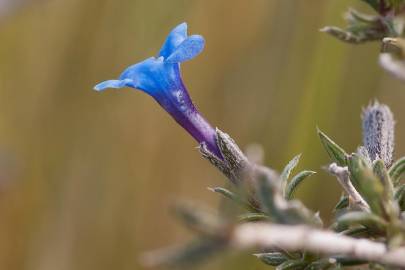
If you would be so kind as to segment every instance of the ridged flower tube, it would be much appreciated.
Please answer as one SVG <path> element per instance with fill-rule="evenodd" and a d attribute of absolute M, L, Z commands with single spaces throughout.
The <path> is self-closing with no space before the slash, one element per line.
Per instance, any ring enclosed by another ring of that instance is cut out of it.
<path fill-rule="evenodd" d="M 208 149 L 222 160 L 222 156 L 216 142 L 216 131 L 205 119 L 196 108 L 191 99 L 181 77 L 180 67 L 180 63 L 191 59 L 201 53 L 204 47 L 205 42 L 203 37 L 199 35 L 187 36 L 187 23 L 182 23 L 176 27 L 171 31 L 159 52 L 158 57 L 152 57 L 129 67 L 121 74 L 117 80 L 111 80 L 105 81 L 95 86 L 95 90 L 100 91 L 109 88 L 118 88 L 129 87 L 143 91 L 154 98 L 174 119 L 179 124 L 187 131 L 201 144 L 205 144 Z"/>

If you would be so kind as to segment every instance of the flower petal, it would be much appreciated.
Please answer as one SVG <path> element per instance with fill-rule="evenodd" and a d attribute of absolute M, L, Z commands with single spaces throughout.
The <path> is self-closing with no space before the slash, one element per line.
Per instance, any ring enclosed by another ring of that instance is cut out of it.
<path fill-rule="evenodd" d="M 131 82 L 131 87 L 136 88 L 145 92 L 153 96 L 159 92 L 171 89 L 179 88 L 178 87 L 180 84 L 180 75 L 178 69 L 178 64 L 167 63 L 163 61 L 163 57 L 156 58 L 152 57 L 141 62 L 136 64 L 129 67 L 120 75 L 119 79 L 124 80 L 129 79 Z"/>
<path fill-rule="evenodd" d="M 94 90 L 98 91 L 102 91 L 108 88 L 118 88 L 129 87 L 133 87 L 133 81 L 130 79 L 126 79 L 122 80 L 110 80 L 102 82 L 98 84 L 94 87 Z"/>
<path fill-rule="evenodd" d="M 186 61 L 191 59 L 198 55 L 204 49 L 205 41 L 203 37 L 199 35 L 192 35 L 182 42 L 172 53 L 165 61 L 169 63 L 178 63 Z"/>
<path fill-rule="evenodd" d="M 163 56 L 165 58 L 169 57 L 177 47 L 178 46 L 187 38 L 187 23 L 183 23 L 177 26 L 171 31 L 161 49 L 160 48 L 159 56 Z"/>

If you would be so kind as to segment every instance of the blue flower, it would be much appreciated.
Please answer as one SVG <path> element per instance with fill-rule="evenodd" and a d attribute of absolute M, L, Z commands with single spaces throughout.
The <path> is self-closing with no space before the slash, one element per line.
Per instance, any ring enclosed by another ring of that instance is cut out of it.
<path fill-rule="evenodd" d="M 101 91 L 107 88 L 118 88 L 129 87 L 141 90 L 151 96 L 185 129 L 200 143 L 205 143 L 208 149 L 218 157 L 223 158 L 216 143 L 216 134 L 215 130 L 204 118 L 199 112 L 194 105 L 182 80 L 180 72 L 180 63 L 192 59 L 202 52 L 205 42 L 203 37 L 199 35 L 187 36 L 187 23 L 182 23 L 173 29 L 168 36 L 159 53 L 158 57 L 152 57 L 129 67 L 121 74 L 118 80 L 111 80 L 105 81 L 95 86 L 95 90 Z"/>

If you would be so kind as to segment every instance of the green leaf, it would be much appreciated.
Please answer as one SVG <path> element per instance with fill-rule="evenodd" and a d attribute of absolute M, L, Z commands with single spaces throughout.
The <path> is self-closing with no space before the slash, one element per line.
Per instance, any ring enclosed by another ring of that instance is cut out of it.
<path fill-rule="evenodd" d="M 160 266 L 177 267 L 185 267 L 187 266 L 189 270 L 196 264 L 208 259 L 224 250 L 225 245 L 225 241 L 209 238 L 205 238 L 201 239 L 197 239 L 183 246 L 169 248 L 148 253 L 143 255 L 141 259 L 144 264 L 150 267 Z"/>
<path fill-rule="evenodd" d="M 362 227 L 355 227 L 357 228 L 352 228 L 339 232 L 342 234 L 353 237 L 358 238 L 366 238 L 370 237 L 370 231 L 368 228 Z"/>
<path fill-rule="evenodd" d="M 340 198 L 339 202 L 336 205 L 334 209 L 336 211 L 346 208 L 349 206 L 349 200 L 348 196 L 344 195 L 343 194 Z"/>
<path fill-rule="evenodd" d="M 332 269 L 336 269 L 337 265 L 335 261 L 334 260 L 330 260 L 330 258 L 324 258 L 316 261 L 312 261 L 305 269 L 306 270 L 313 270 L 328 269 L 328 270 Z"/>
<path fill-rule="evenodd" d="M 402 158 L 396 161 L 390 168 L 388 172 L 393 182 L 394 186 L 397 186 L 403 178 L 404 175 L 405 177 L 405 157 L 402 157 Z"/>
<path fill-rule="evenodd" d="M 361 0 L 364 2 L 374 9 L 375 11 L 379 12 L 379 4 L 380 6 L 379 0 Z"/>
<path fill-rule="evenodd" d="M 370 40 L 360 35 L 359 35 L 349 30 L 345 30 L 338 27 L 332 26 L 323 27 L 320 31 L 328 34 L 340 40 L 341 41 L 348 43 L 357 44 L 363 43 Z"/>
<path fill-rule="evenodd" d="M 399 215 L 398 210 L 399 210 L 397 205 L 395 205 L 394 198 L 394 189 L 393 184 L 385 165 L 383 160 L 376 160 L 374 163 L 373 167 L 373 171 L 375 175 L 379 178 L 384 189 L 382 200 L 385 211 L 390 217 L 395 219 Z"/>
<path fill-rule="evenodd" d="M 396 190 L 395 195 L 394 197 L 398 204 L 401 210 L 401 211 L 405 211 L 405 185 L 402 185 Z"/>
<path fill-rule="evenodd" d="M 365 261 L 361 260 L 345 256 L 335 256 L 331 258 L 335 259 L 337 262 L 337 263 L 343 266 L 353 266 L 368 263 Z"/>
<path fill-rule="evenodd" d="M 251 205 L 248 201 L 244 199 L 239 195 L 227 189 L 220 187 L 215 187 L 213 188 L 208 188 L 210 191 L 218 193 L 229 199 L 237 204 L 242 207 L 248 210 L 253 211 L 257 211 L 257 209 Z"/>
<path fill-rule="evenodd" d="M 285 166 L 280 176 L 283 189 L 284 191 L 287 184 L 287 181 L 292 171 L 297 165 L 300 159 L 301 154 L 300 154 L 296 156 Z"/>
<path fill-rule="evenodd" d="M 255 188 L 255 198 L 261 212 L 269 216 L 272 222 L 283 224 L 314 224 L 315 222 L 313 215 L 315 215 L 300 202 L 295 200 L 289 201 L 285 200 L 281 191 L 280 182 L 280 176 L 269 170 L 260 166 L 256 168 L 254 180 Z"/>
<path fill-rule="evenodd" d="M 292 179 L 288 184 L 285 190 L 284 197 L 288 200 L 290 200 L 293 196 L 294 193 L 296 189 L 300 184 L 305 179 L 309 176 L 310 176 L 316 173 L 317 172 L 311 171 L 302 171 L 292 178 Z"/>
<path fill-rule="evenodd" d="M 360 192 L 359 189 L 361 188 L 360 184 L 364 173 L 363 172 L 366 168 L 370 168 L 369 167 L 362 157 L 357 154 L 353 154 L 347 157 L 347 166 L 349 170 L 350 174 L 350 179 L 355 188 Z"/>
<path fill-rule="evenodd" d="M 351 180 L 354 186 L 370 207 L 371 211 L 379 216 L 385 215 L 386 213 L 384 207 L 384 186 L 364 160 L 357 154 L 353 154 L 348 157 L 348 166 L 351 176 Z"/>
<path fill-rule="evenodd" d="M 298 201 L 285 201 L 279 189 L 280 189 L 278 179 L 270 179 L 264 174 L 259 174 L 256 181 L 257 184 L 256 189 L 256 193 L 260 204 L 260 208 L 264 214 L 268 215 L 270 219 L 274 222 L 284 224 L 291 224 L 314 223 L 313 214 Z"/>
<path fill-rule="evenodd" d="M 338 27 L 332 26 L 325 27 L 320 31 L 325 32 L 342 41 L 347 43 L 358 44 L 370 41 L 381 41 L 384 37 L 391 36 L 399 36 L 395 29 L 392 18 L 382 17 L 378 15 L 370 15 L 362 13 L 356 10 L 351 8 L 345 15 L 345 19 L 348 25 L 343 29 Z"/>
<path fill-rule="evenodd" d="M 283 263 L 289 259 L 285 254 L 278 252 L 273 252 L 269 253 L 265 253 L 253 254 L 263 262 L 268 265 L 275 266 L 277 266 Z"/>
<path fill-rule="evenodd" d="M 264 174 L 259 174 L 257 180 L 256 192 L 259 200 L 260 206 L 262 211 L 269 216 L 274 221 L 284 223 L 285 219 L 283 215 L 277 207 L 275 203 L 275 197 L 277 192 L 278 186 L 270 179 Z"/>
<path fill-rule="evenodd" d="M 304 269 L 305 267 L 308 263 L 301 260 L 288 260 L 290 261 L 286 261 L 280 265 L 276 267 L 276 270 L 297 270 Z"/>
<path fill-rule="evenodd" d="M 336 222 L 336 225 L 340 227 L 344 227 L 356 225 L 361 225 L 366 227 L 369 228 L 380 230 L 384 230 L 386 228 L 387 224 L 383 219 L 376 215 L 371 213 L 360 211 L 355 211 L 353 212 L 349 212 L 339 217 Z"/>
<path fill-rule="evenodd" d="M 196 233 L 207 236 L 216 236 L 218 232 L 223 231 L 226 225 L 226 223 L 219 216 L 212 212 L 207 208 L 202 207 L 191 202 L 182 201 L 177 203 L 174 207 L 174 213 L 179 220 L 187 227 Z"/>
<path fill-rule="evenodd" d="M 384 188 L 384 198 L 386 201 L 390 201 L 393 199 L 394 191 L 393 185 L 388 172 L 387 173 L 386 167 L 383 161 L 381 160 L 376 160 L 374 163 L 373 167 L 373 171 L 375 175 L 379 178 Z"/>
<path fill-rule="evenodd" d="M 347 154 L 344 150 L 320 130 L 318 129 L 317 131 L 322 143 L 328 154 L 339 166 L 346 166 L 347 164 L 346 160 Z"/>
<path fill-rule="evenodd" d="M 358 23 L 363 23 L 363 25 L 368 25 L 366 24 L 374 23 L 379 21 L 379 16 L 371 15 L 360 12 L 357 10 L 352 8 L 351 7 L 345 15 L 347 22 L 348 20 L 349 25 L 352 25 Z"/>
<path fill-rule="evenodd" d="M 304 206 L 302 202 L 297 200 L 292 200 L 290 201 L 286 201 L 286 205 L 282 209 L 283 219 L 282 223 L 295 225 L 296 224 L 306 224 L 317 227 L 322 227 L 323 223 L 318 214 L 314 214 L 314 213 Z"/>
<path fill-rule="evenodd" d="M 269 217 L 267 215 L 260 213 L 246 213 L 239 216 L 239 221 L 242 222 L 253 222 L 258 221 L 269 220 Z"/>

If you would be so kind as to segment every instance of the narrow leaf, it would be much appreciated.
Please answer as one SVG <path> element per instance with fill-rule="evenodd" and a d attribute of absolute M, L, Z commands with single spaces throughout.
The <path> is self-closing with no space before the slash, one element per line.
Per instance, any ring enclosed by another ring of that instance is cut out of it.
<path fill-rule="evenodd" d="M 310 176 L 316 173 L 317 172 L 311 171 L 302 171 L 293 177 L 291 181 L 288 184 L 285 190 L 284 197 L 288 200 L 292 199 L 294 193 L 296 189 L 302 182 L 305 179 L 309 176 Z"/>
<path fill-rule="evenodd" d="M 370 237 L 370 231 L 368 228 L 362 227 L 355 227 L 357 228 L 352 228 L 345 230 L 341 232 L 340 233 L 345 235 L 357 238 L 366 238 Z"/>
<path fill-rule="evenodd" d="M 258 221 L 269 220 L 269 217 L 267 215 L 260 213 L 247 213 L 239 216 L 239 221 L 242 222 L 251 222 Z"/>
<path fill-rule="evenodd" d="M 340 40 L 341 41 L 348 43 L 357 44 L 363 43 L 370 40 L 365 36 L 363 35 L 358 35 L 358 34 L 348 30 L 344 30 L 338 27 L 332 26 L 326 26 L 319 31 L 324 32 Z"/>
<path fill-rule="evenodd" d="M 285 254 L 278 252 L 270 252 L 272 253 L 267 253 L 253 254 L 263 262 L 268 265 L 275 266 L 277 266 L 283 263 L 289 259 Z"/>
<path fill-rule="evenodd" d="M 402 158 L 396 161 L 390 168 L 388 172 L 393 182 L 394 186 L 398 185 L 405 175 L 405 157 L 402 157 Z"/>
<path fill-rule="evenodd" d="M 261 209 L 263 212 L 276 221 L 280 221 L 284 220 L 283 216 L 280 212 L 275 203 L 275 198 L 277 190 L 277 186 L 269 179 L 264 175 L 259 175 L 258 179 L 257 180 L 257 193 Z"/>
<path fill-rule="evenodd" d="M 286 261 L 280 265 L 276 267 L 276 270 L 297 270 L 304 269 L 305 267 L 308 263 L 304 261 L 300 260 L 288 260 L 290 261 Z"/>
<path fill-rule="evenodd" d="M 255 211 L 257 211 L 257 209 L 251 205 L 248 201 L 244 199 L 239 195 L 227 189 L 220 187 L 216 187 L 212 188 L 208 188 L 210 191 L 218 193 L 234 202 L 240 206 L 248 210 Z"/>
<path fill-rule="evenodd" d="M 221 218 L 214 213 L 204 207 L 198 206 L 193 203 L 184 201 L 182 202 L 178 202 L 173 209 L 176 216 L 186 226 L 194 232 L 207 236 L 215 236 L 219 231 L 223 230 L 226 224 Z"/>
<path fill-rule="evenodd" d="M 258 175 L 256 179 L 256 195 L 257 195 L 261 210 L 270 217 L 273 222 L 284 224 L 298 224 L 307 223 L 311 224 L 314 223 L 313 213 L 303 206 L 302 202 L 296 201 L 286 201 L 283 197 L 281 193 L 278 178 L 274 179 L 267 175 L 263 173 Z"/>
<path fill-rule="evenodd" d="M 351 180 L 354 186 L 368 204 L 372 212 L 380 216 L 385 215 L 384 202 L 384 187 L 381 182 L 376 176 L 373 172 L 371 168 L 367 166 L 367 164 L 360 156 L 356 154 L 352 154 L 348 159 L 348 166 L 351 176 Z"/>
<path fill-rule="evenodd" d="M 154 251 L 144 254 L 141 259 L 144 264 L 149 267 L 163 266 L 172 267 L 189 267 L 195 266 L 196 263 L 200 263 L 223 251 L 226 242 L 210 238 L 205 238 L 203 239 L 197 239 L 183 246 L 177 247 L 168 248 L 161 250 Z"/>
<path fill-rule="evenodd" d="M 401 210 L 401 211 L 405 211 L 405 185 L 402 185 L 396 190 L 395 195 L 395 199 L 397 202 Z"/>
<path fill-rule="evenodd" d="M 379 11 L 379 7 L 380 5 L 379 0 L 361 0 L 364 2 L 374 9 L 374 10 L 378 12 Z"/>
<path fill-rule="evenodd" d="M 318 128 L 318 134 L 324 147 L 331 158 L 340 166 L 346 166 L 347 164 L 346 159 L 347 155 L 345 151 L 320 130 Z"/>
<path fill-rule="evenodd" d="M 286 165 L 282 172 L 280 176 L 282 183 L 283 189 L 284 191 L 287 184 L 287 181 L 292 171 L 297 165 L 300 159 L 300 156 L 302 155 L 297 155 Z"/>
<path fill-rule="evenodd" d="M 361 260 L 349 257 L 343 256 L 334 256 L 333 259 L 334 259 L 338 262 L 337 263 L 343 266 L 353 266 L 363 264 L 367 263 L 366 262 Z"/>
<path fill-rule="evenodd" d="M 336 269 L 337 266 L 336 261 L 332 260 L 329 259 L 331 258 L 324 258 L 319 260 L 311 262 L 308 266 L 305 267 L 305 270 L 311 270 L 326 269 L 330 270 L 332 269 Z"/>
<path fill-rule="evenodd" d="M 349 205 L 349 200 L 348 196 L 344 195 L 342 195 L 339 201 L 336 205 L 334 209 L 336 210 L 334 211 L 337 211 L 348 207 Z"/>
<path fill-rule="evenodd" d="M 380 180 L 384 188 L 384 196 L 386 201 L 391 201 L 393 197 L 394 188 L 388 172 L 387 171 L 384 162 L 381 160 L 376 160 L 373 166 L 373 170 L 375 174 Z"/>
<path fill-rule="evenodd" d="M 361 225 L 365 226 L 369 228 L 374 228 L 380 230 L 384 230 L 382 229 L 386 228 L 387 224 L 383 219 L 376 215 L 371 213 L 360 211 L 357 211 L 353 212 L 349 212 L 339 217 L 336 222 L 336 225 L 340 227 L 343 226 Z"/>
<path fill-rule="evenodd" d="M 398 207 L 399 206 L 394 203 L 394 189 L 392 181 L 386 168 L 385 164 L 383 160 L 376 160 L 373 165 L 373 169 L 374 173 L 379 179 L 384 189 L 383 193 L 383 197 L 382 199 L 384 208 L 386 213 L 393 218 L 397 217 L 399 213 L 398 211 Z"/>

